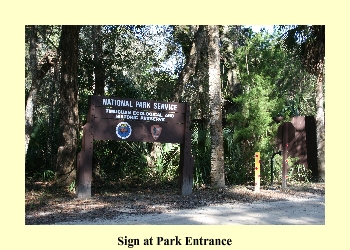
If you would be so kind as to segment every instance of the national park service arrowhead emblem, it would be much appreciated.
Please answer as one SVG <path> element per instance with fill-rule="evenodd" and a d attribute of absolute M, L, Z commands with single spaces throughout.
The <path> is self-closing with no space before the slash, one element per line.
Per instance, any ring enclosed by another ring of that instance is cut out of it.
<path fill-rule="evenodd" d="M 155 139 L 153 140 L 157 140 L 161 133 L 162 129 L 163 128 L 158 125 L 152 125 L 151 127 L 151 131 L 152 137 Z"/>

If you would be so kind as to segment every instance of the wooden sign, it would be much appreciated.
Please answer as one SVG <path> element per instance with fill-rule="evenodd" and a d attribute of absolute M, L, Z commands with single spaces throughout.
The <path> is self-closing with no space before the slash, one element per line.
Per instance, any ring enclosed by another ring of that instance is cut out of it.
<path fill-rule="evenodd" d="M 296 132 L 295 128 L 291 122 L 284 122 L 278 127 L 278 131 L 277 135 L 279 139 L 285 143 L 288 143 L 292 141 L 295 137 L 295 132 Z"/>
<path fill-rule="evenodd" d="M 78 154 L 77 167 L 77 177 L 76 188 L 78 198 L 91 198 L 92 163 L 93 147 L 93 140 L 118 140 L 148 142 L 180 143 L 180 186 L 182 195 L 187 195 L 192 193 L 193 174 L 193 159 L 191 153 L 191 133 L 189 129 L 190 113 L 190 107 L 188 103 L 166 102 L 113 97 L 107 96 L 89 96 L 89 112 L 86 123 L 83 129 L 83 143 L 81 152 Z"/>

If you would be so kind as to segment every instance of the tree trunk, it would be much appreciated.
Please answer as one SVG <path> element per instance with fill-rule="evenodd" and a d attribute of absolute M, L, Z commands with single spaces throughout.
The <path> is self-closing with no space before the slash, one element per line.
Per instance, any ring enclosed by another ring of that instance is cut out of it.
<path fill-rule="evenodd" d="M 221 37 L 222 43 L 223 59 L 225 63 L 225 68 L 227 71 L 227 87 L 226 92 L 232 97 L 236 97 L 239 93 L 240 84 L 239 82 L 238 75 L 239 73 L 236 64 L 234 56 L 234 51 L 238 49 L 239 47 L 238 37 L 241 30 L 240 26 L 236 26 L 230 27 L 232 26 L 225 25 L 223 28 L 223 32 Z M 232 36 L 231 32 L 234 32 L 234 40 L 230 39 Z"/>
<path fill-rule="evenodd" d="M 325 128 L 324 95 L 323 91 L 324 77 L 324 63 L 322 62 L 323 63 L 319 63 L 316 87 L 316 128 L 317 137 L 318 165 L 318 171 L 319 181 L 325 181 Z"/>
<path fill-rule="evenodd" d="M 190 53 L 187 58 L 186 63 L 181 72 L 178 79 L 177 84 L 177 89 L 175 90 L 175 94 L 174 101 L 180 101 L 183 91 L 184 87 L 188 82 L 190 78 L 195 72 L 196 67 L 198 60 L 200 51 L 204 42 L 205 38 L 204 26 L 200 25 L 197 30 L 195 36 L 194 40 L 191 47 Z"/>
<path fill-rule="evenodd" d="M 103 96 L 104 94 L 104 87 L 105 73 L 103 65 L 103 52 L 102 33 L 102 29 L 101 25 L 95 25 L 97 26 L 92 26 L 93 46 L 94 58 L 94 72 L 95 84 L 94 95 L 99 95 Z"/>
<path fill-rule="evenodd" d="M 26 155 L 28 148 L 33 127 L 34 106 L 35 106 L 36 95 L 38 86 L 37 85 L 37 65 L 36 46 L 37 40 L 36 27 L 34 24 L 32 27 L 31 25 L 30 45 L 29 49 L 30 57 L 30 68 L 32 80 L 30 91 L 28 97 L 26 101 L 25 116 L 25 155 Z"/>
<path fill-rule="evenodd" d="M 211 148 L 211 182 L 212 186 L 220 188 L 225 186 L 224 163 L 223 133 L 222 126 L 222 100 L 221 91 L 220 68 L 220 59 L 219 36 L 219 30 L 218 26 L 208 26 L 208 52 L 209 74 L 209 87 L 210 109 L 210 118 Z"/>
<path fill-rule="evenodd" d="M 103 52 L 102 29 L 102 25 L 93 25 L 92 28 L 93 51 L 94 72 L 94 95 L 104 96 L 105 78 L 105 70 L 103 64 Z M 94 181 L 98 181 L 99 182 L 103 180 L 100 174 L 99 168 L 97 164 L 93 164 L 92 168 Z M 96 152 L 100 148 L 106 145 L 106 141 L 99 141 L 94 145 Z"/>
<path fill-rule="evenodd" d="M 60 131 L 62 132 L 58 152 L 56 170 L 56 183 L 59 185 L 70 185 L 75 180 L 76 172 L 76 159 L 77 143 L 79 119 L 78 112 L 78 102 L 77 98 L 78 94 L 78 82 L 77 78 L 78 74 L 78 48 L 79 26 L 71 25 L 72 26 L 63 25 L 62 29 L 60 45 L 61 51 L 61 74 L 60 97 Z"/>
<path fill-rule="evenodd" d="M 49 51 L 46 53 L 38 65 L 36 50 L 37 44 L 37 28 L 34 24 L 32 27 L 31 25 L 30 45 L 29 49 L 30 59 L 30 66 L 31 76 L 32 80 L 30 90 L 28 96 L 26 100 L 25 113 L 25 156 L 29 147 L 30 138 L 33 128 L 33 121 L 35 105 L 37 97 L 37 93 L 39 90 L 41 85 L 41 81 L 47 73 L 51 68 L 51 67 L 56 66 L 58 60 L 55 52 Z"/>

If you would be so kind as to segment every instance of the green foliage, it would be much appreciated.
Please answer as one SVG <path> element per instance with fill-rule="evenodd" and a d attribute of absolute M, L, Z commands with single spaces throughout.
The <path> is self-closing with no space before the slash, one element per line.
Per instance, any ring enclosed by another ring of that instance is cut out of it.
<path fill-rule="evenodd" d="M 165 143 L 162 147 L 155 160 L 155 164 L 154 173 L 158 180 L 162 182 L 167 181 L 171 181 L 178 177 L 178 169 L 180 158 L 180 145 L 178 144 Z"/>
<path fill-rule="evenodd" d="M 303 64 L 305 69 L 312 74 L 316 74 L 320 71 L 319 64 L 320 62 L 324 63 L 325 55 L 325 25 L 280 25 L 279 29 L 283 31 L 283 35 L 281 37 L 284 45 L 296 55 Z"/>
<path fill-rule="evenodd" d="M 26 156 L 26 176 L 31 177 L 36 180 L 45 181 L 54 179 L 54 168 L 58 145 L 58 95 L 59 73 L 54 66 L 46 74 L 37 84 L 41 88 L 36 90 L 36 95 L 34 96 L 33 125 L 31 137 Z M 38 71 L 45 62 L 44 55 L 49 54 L 54 56 L 59 43 L 60 34 L 61 30 L 60 26 L 52 26 L 40 25 L 36 27 L 37 33 L 37 48 L 36 53 Z M 29 27 L 26 25 L 26 34 L 25 39 L 26 43 L 25 64 L 25 93 L 27 98 L 30 90 L 34 88 L 32 81 L 32 77 L 30 69 L 29 52 L 29 47 L 28 43 L 30 38 L 29 33 Z"/>
<path fill-rule="evenodd" d="M 310 169 L 306 169 L 304 165 L 298 163 L 299 159 L 298 157 L 290 157 L 290 155 L 287 159 L 288 165 L 289 166 L 288 171 L 288 177 L 287 181 L 291 183 L 295 183 L 310 182 L 312 177 L 312 172 Z M 282 181 L 282 163 L 283 157 L 278 155 L 276 155 L 274 159 L 274 182 L 278 182 L 277 183 Z"/>
<path fill-rule="evenodd" d="M 228 26 L 228 31 L 222 37 L 222 71 L 224 122 L 225 175 L 227 184 L 242 184 L 251 183 L 254 178 L 254 152 L 261 152 L 263 168 L 261 174 L 263 182 L 270 182 L 270 158 L 276 150 L 274 140 L 278 126 L 272 119 L 275 115 L 283 115 L 287 118 L 294 115 L 315 115 L 315 94 L 314 77 L 304 71 L 301 63 L 293 53 L 284 49 L 278 39 L 282 33 L 269 34 L 265 32 L 255 33 L 248 29 L 243 29 L 239 26 Z M 121 97 L 172 101 L 179 73 L 182 69 L 185 57 L 189 52 L 194 36 L 194 26 L 147 26 L 109 25 L 102 27 L 101 36 L 97 38 L 103 45 L 103 66 L 105 70 L 105 94 Z M 156 147 L 151 143 L 116 141 L 95 141 L 93 161 L 94 181 L 113 182 L 124 180 L 134 180 L 137 184 L 149 181 L 162 182 L 175 180 L 178 175 L 178 167 L 180 155 L 180 146 L 176 144 L 162 144 Z M 41 180 L 50 181 L 54 179 L 58 140 L 59 108 L 59 64 L 57 69 L 48 72 L 42 81 L 38 92 L 34 114 L 34 126 L 26 158 L 26 176 Z M 185 87 L 183 99 L 191 103 L 192 154 L 195 160 L 194 185 L 210 183 L 210 135 L 207 122 L 209 113 L 208 92 L 207 55 L 204 49 L 199 56 L 200 61 L 197 65 L 196 72 Z M 86 124 L 88 109 L 88 96 L 93 94 L 95 86 L 94 39 L 92 26 L 83 26 L 80 31 L 79 46 L 79 128 Z M 38 26 L 38 61 L 49 50 L 58 48 L 61 26 Z M 26 28 L 25 85 L 26 98 L 31 87 L 31 74 L 29 65 L 28 36 Z M 309 180 L 308 171 L 297 165 L 293 169 L 292 175 L 294 179 Z M 234 69 L 238 76 L 234 87 L 230 85 L 229 74 Z M 279 178 L 280 164 L 275 164 L 275 178 Z M 81 128 L 78 145 L 80 152 L 82 133 Z M 72 191 L 73 184 L 67 188 Z"/>
<path fill-rule="evenodd" d="M 69 192 L 74 192 L 75 190 L 75 185 L 76 187 L 75 182 L 74 180 L 68 187 Z"/>
<path fill-rule="evenodd" d="M 55 160 L 56 160 L 58 131 L 58 120 L 54 120 L 50 123 L 49 117 L 49 113 L 45 113 L 48 111 L 43 108 L 42 112 L 36 111 L 34 118 L 34 127 L 26 157 L 26 172 L 28 176 L 31 176 L 38 180 L 52 180 L 53 178 Z"/>
<path fill-rule="evenodd" d="M 228 179 L 232 183 L 252 182 L 254 177 L 253 172 L 254 162 L 253 157 L 256 152 L 261 152 L 261 156 L 268 158 L 274 150 L 274 146 L 271 142 L 276 132 L 277 126 L 272 122 L 273 113 L 279 108 L 280 102 L 275 83 L 277 81 L 276 77 L 280 74 L 280 69 L 275 67 L 273 72 L 269 61 L 277 60 L 274 44 L 270 37 L 264 37 L 259 33 L 247 41 L 248 45 L 243 47 L 236 51 L 235 58 L 239 68 L 239 80 L 242 86 L 242 94 L 236 96 L 231 98 L 231 102 L 239 107 L 239 112 L 232 113 L 227 116 L 227 121 L 228 125 L 226 129 L 227 151 L 225 154 L 227 159 Z"/>
<path fill-rule="evenodd" d="M 305 166 L 301 164 L 296 164 L 291 167 L 290 168 L 288 174 L 288 178 L 290 182 L 310 182 L 312 177 L 312 171 L 309 169 L 305 168 Z"/>
<path fill-rule="evenodd" d="M 245 184 L 251 177 L 251 173 L 245 164 L 243 164 L 242 160 L 244 157 L 242 154 L 242 149 L 235 141 L 233 137 L 233 130 L 229 128 L 224 128 L 224 135 L 225 141 L 224 139 L 225 159 L 225 176 L 227 184 Z"/>
<path fill-rule="evenodd" d="M 302 70 L 301 63 L 288 51 L 281 46 L 278 39 L 281 33 L 269 34 L 261 31 L 260 33 L 248 33 L 244 43 L 234 53 L 235 62 L 237 66 L 238 80 L 241 89 L 241 93 L 231 93 L 227 90 L 225 99 L 234 108 L 228 110 L 226 117 L 225 139 L 226 143 L 225 154 L 227 174 L 226 178 L 229 183 L 248 183 L 254 181 L 254 161 L 253 157 L 255 152 L 260 152 L 262 157 L 261 161 L 262 165 L 261 179 L 263 183 L 270 183 L 270 159 L 276 149 L 274 138 L 276 137 L 278 125 L 271 119 L 278 115 L 282 115 L 287 119 L 295 115 L 307 115 L 314 114 L 314 102 L 310 102 L 314 96 L 314 87 L 311 76 Z"/>
<path fill-rule="evenodd" d="M 107 141 L 94 141 L 94 147 L 96 144 L 96 150 L 94 150 L 94 165 L 99 171 L 100 176 L 104 179 L 110 181 L 116 181 L 127 177 L 132 178 L 141 176 L 146 174 L 147 161 L 145 155 L 147 152 L 147 145 L 142 143 L 127 142 Z"/>
<path fill-rule="evenodd" d="M 198 186 L 200 185 L 209 183 L 210 179 L 210 137 L 209 130 L 207 124 L 200 122 L 193 122 L 191 127 L 192 135 L 191 146 L 192 150 L 192 154 L 194 158 L 194 175 L 193 177 L 194 181 L 194 185 Z"/>
<path fill-rule="evenodd" d="M 43 171 L 43 180 L 46 181 L 46 180 L 49 181 L 53 180 L 55 176 L 55 172 L 51 170 L 47 170 Z"/>
<path fill-rule="evenodd" d="M 274 180 L 273 178 L 274 183 L 281 183 L 282 181 L 282 175 L 283 161 L 283 157 L 279 155 L 277 155 L 274 157 L 273 166 L 273 174 Z M 289 182 L 289 181 L 293 180 L 290 175 L 291 172 L 290 171 L 296 166 L 299 159 L 298 157 L 293 158 L 289 156 L 287 159 L 288 165 L 289 166 L 288 171 L 289 169 L 287 181 Z"/>

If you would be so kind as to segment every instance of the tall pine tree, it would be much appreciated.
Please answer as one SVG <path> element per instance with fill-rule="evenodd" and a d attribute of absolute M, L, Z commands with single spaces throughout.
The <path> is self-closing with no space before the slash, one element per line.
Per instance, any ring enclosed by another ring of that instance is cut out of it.
<path fill-rule="evenodd" d="M 57 178 L 56 180 L 58 185 L 70 185 L 75 180 L 76 172 L 76 160 L 77 144 L 79 120 L 78 111 L 78 40 L 80 27 L 75 25 L 62 26 L 62 31 L 60 43 L 61 57 L 61 74 L 60 97 L 60 126 L 61 136 L 58 151 L 56 170 Z"/>

